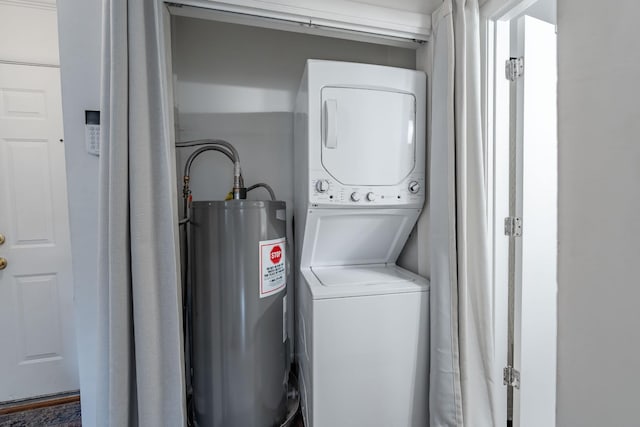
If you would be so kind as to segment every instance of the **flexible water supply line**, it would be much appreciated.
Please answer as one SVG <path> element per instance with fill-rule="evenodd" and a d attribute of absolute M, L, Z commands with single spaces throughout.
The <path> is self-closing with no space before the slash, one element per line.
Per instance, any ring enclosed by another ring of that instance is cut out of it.
<path fill-rule="evenodd" d="M 216 139 L 203 139 L 199 140 L 188 141 L 176 143 L 176 147 L 188 147 L 201 145 L 212 146 L 216 145 L 224 147 L 230 150 L 233 154 L 234 170 L 233 199 L 242 199 L 246 198 L 246 190 L 244 187 L 239 158 L 239 154 L 233 145 L 224 140 Z"/>
<path fill-rule="evenodd" d="M 247 192 L 251 191 L 254 189 L 261 187 L 265 188 L 266 190 L 269 194 L 272 201 L 276 200 L 275 194 L 272 188 L 268 184 L 264 183 L 257 183 L 247 188 Z"/>
<path fill-rule="evenodd" d="M 190 188 L 190 171 L 193 163 L 196 158 L 201 154 L 207 151 L 215 151 L 223 153 L 227 157 L 231 160 L 234 164 L 237 163 L 234 155 L 225 148 L 215 145 L 207 145 L 196 150 L 188 157 L 184 167 L 183 180 L 183 197 L 186 202 L 191 193 Z M 184 214 L 186 219 L 187 214 L 186 209 L 186 203 L 185 208 Z"/>
<path fill-rule="evenodd" d="M 244 187 L 244 181 L 241 174 L 237 180 L 235 174 L 236 170 L 240 170 L 237 152 L 233 146 L 225 141 L 209 140 L 202 140 L 202 142 L 194 141 L 183 143 L 178 143 L 177 146 L 182 147 L 205 145 L 190 154 L 185 164 L 183 176 L 183 218 L 179 220 L 179 225 L 186 224 L 189 220 L 189 210 L 188 208 L 191 194 L 190 185 L 190 170 L 195 159 L 201 154 L 207 151 L 216 151 L 222 153 L 234 163 L 234 199 L 237 193 L 239 198 L 246 198 L 246 190 Z M 206 141 L 218 141 L 216 142 L 204 142 Z M 224 141 L 224 144 L 219 143 Z M 244 193 L 244 197 L 239 197 L 243 195 Z"/>
<path fill-rule="evenodd" d="M 213 150 L 213 151 L 217 151 L 222 153 L 234 163 L 235 163 L 235 158 L 232 152 L 225 148 L 215 145 L 206 145 L 194 151 L 188 158 L 185 164 L 184 172 L 185 176 L 189 174 L 192 164 L 195 159 L 201 152 Z"/>

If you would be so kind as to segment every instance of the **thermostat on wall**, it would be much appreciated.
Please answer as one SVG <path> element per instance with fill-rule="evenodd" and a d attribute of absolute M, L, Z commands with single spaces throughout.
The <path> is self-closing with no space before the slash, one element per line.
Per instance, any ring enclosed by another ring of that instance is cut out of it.
<path fill-rule="evenodd" d="M 85 137 L 86 149 L 88 153 L 93 155 L 100 156 L 100 111 L 90 110 L 85 110 Z"/>

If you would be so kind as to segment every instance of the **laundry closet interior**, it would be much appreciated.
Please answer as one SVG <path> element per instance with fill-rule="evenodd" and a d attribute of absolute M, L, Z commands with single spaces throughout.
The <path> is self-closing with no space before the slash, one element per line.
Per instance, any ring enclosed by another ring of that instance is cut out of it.
<path fill-rule="evenodd" d="M 333 61 L 389 67 L 427 72 L 429 68 L 429 50 L 425 34 L 418 35 L 396 30 L 382 30 L 377 34 L 373 28 L 353 25 L 317 24 L 311 19 L 307 22 L 296 22 L 271 16 L 260 16 L 259 11 L 218 10 L 181 5 L 169 5 L 170 16 L 165 25 L 165 32 L 170 40 L 167 49 L 173 96 L 176 151 L 176 177 L 179 206 L 183 205 L 183 197 L 188 198 L 193 216 L 198 210 L 198 201 L 221 201 L 232 197 L 230 191 L 235 186 L 231 176 L 235 166 L 217 150 L 204 152 L 195 159 L 189 157 L 198 150 L 199 146 L 179 146 L 186 141 L 223 140 L 232 144 L 237 151 L 241 164 L 244 183 L 250 190 L 245 197 L 250 201 L 267 201 L 270 196 L 264 188 L 252 189 L 251 185 L 264 182 L 274 190 L 276 200 L 286 202 L 286 244 L 287 260 L 290 264 L 283 307 L 283 326 L 286 330 L 283 336 L 287 341 L 288 361 L 301 362 L 296 358 L 306 352 L 311 345 L 299 334 L 316 334 L 314 346 L 320 345 L 320 319 L 312 316 L 304 320 L 295 317 L 302 317 L 298 293 L 300 285 L 299 266 L 301 236 L 294 236 L 296 229 L 299 235 L 305 232 L 304 223 L 301 227 L 299 222 L 307 220 L 305 215 L 294 217 L 294 207 L 301 199 L 309 197 L 304 191 L 296 190 L 297 181 L 305 181 L 295 172 L 301 161 L 294 153 L 299 148 L 294 144 L 301 144 L 300 138 L 293 135 L 300 105 L 296 104 L 302 76 L 315 66 L 322 68 L 326 61 Z M 386 246 L 381 250 L 369 252 L 384 254 L 370 259 L 345 252 L 336 251 L 346 256 L 344 263 L 325 251 L 324 260 L 314 245 L 310 257 L 321 265 L 378 264 L 372 269 L 352 270 L 323 273 L 333 281 L 345 275 L 365 278 L 353 280 L 373 280 L 372 284 L 387 283 L 377 298 L 382 307 L 391 306 L 393 310 L 386 314 L 389 319 L 403 319 L 389 323 L 389 336 L 380 335 L 381 341 L 386 341 L 388 346 L 396 346 L 395 353 L 389 357 L 384 350 L 369 349 L 367 345 L 353 344 L 351 348 L 352 354 L 345 350 L 345 357 L 353 359 L 353 354 L 370 352 L 379 353 L 376 360 L 363 356 L 364 365 L 379 363 L 390 368 L 381 370 L 381 379 L 394 375 L 394 365 L 410 364 L 413 368 L 397 371 L 398 378 L 380 386 L 388 389 L 401 384 L 404 392 L 396 393 L 396 403 L 391 403 L 386 413 L 395 417 L 398 413 L 402 419 L 397 421 L 404 425 L 422 425 L 426 415 L 414 408 L 427 408 L 427 387 L 422 385 L 413 386 L 413 375 L 423 377 L 415 384 L 426 384 L 428 376 L 428 282 L 416 275 L 427 276 L 429 259 L 427 255 L 428 181 L 425 176 L 426 154 L 426 142 L 428 131 L 427 118 L 429 110 L 428 85 L 429 78 L 424 73 L 403 74 L 400 70 L 396 77 L 391 70 L 390 81 L 385 81 L 384 70 L 380 68 L 378 80 L 355 79 L 348 82 L 355 88 L 342 91 L 338 86 L 335 96 L 342 97 L 341 114 L 353 94 L 356 103 L 363 103 L 361 97 L 373 96 L 372 100 L 379 103 L 378 109 L 409 108 L 403 117 L 398 116 L 398 129 L 389 131 L 391 135 L 397 135 L 404 142 L 394 142 L 388 147 L 398 145 L 400 151 L 408 153 L 409 158 L 400 161 L 407 165 L 401 176 L 394 172 L 397 177 L 380 187 L 362 188 L 363 194 L 358 193 L 360 187 L 346 186 L 338 179 L 327 185 L 326 200 L 321 197 L 320 204 L 322 208 L 322 200 L 336 202 L 334 195 L 343 204 L 338 207 L 343 210 L 357 207 L 350 218 L 342 221 L 333 219 L 325 222 L 333 225 L 312 224 L 310 233 L 332 233 L 351 224 L 361 228 L 361 233 L 353 234 L 355 238 L 369 234 L 374 237 L 363 237 L 363 241 Z M 340 375 L 339 363 L 340 351 L 335 354 L 323 354 L 323 350 L 315 346 L 314 351 L 321 354 L 315 357 L 312 370 L 310 362 L 302 368 L 306 373 L 307 384 L 300 378 L 303 397 L 303 412 L 307 426 L 327 426 L 340 422 L 347 414 L 337 415 L 332 419 L 328 416 L 335 404 L 331 402 L 331 385 L 322 389 L 318 384 L 324 375 L 320 366 L 326 363 L 324 370 L 331 370 L 334 376 Z M 190 312 L 191 302 L 187 310 L 192 319 L 185 322 L 194 325 L 195 333 L 188 331 L 186 336 L 197 335 L 193 343 L 187 338 L 187 358 L 194 358 L 197 372 L 193 374 L 196 391 L 196 425 L 227 425 L 233 417 L 227 418 L 226 424 L 216 424 L 215 418 L 217 413 L 242 412 L 241 405 L 232 402 L 227 405 L 222 398 L 216 397 L 212 414 L 207 412 L 204 396 L 216 395 L 215 391 L 202 391 L 201 373 L 208 362 L 201 356 L 217 346 L 208 342 L 203 346 L 201 338 L 207 329 L 198 324 L 207 308 L 196 301 L 193 305 L 195 314 Z M 197 264 L 206 263 L 206 258 L 188 252 L 191 243 L 184 244 L 184 236 L 190 233 L 189 242 L 201 240 L 195 233 L 210 233 L 214 240 L 230 230 L 215 232 L 200 227 L 202 219 L 193 217 L 187 227 L 181 228 L 183 238 L 182 257 L 185 270 L 185 254 L 189 264 L 186 269 L 202 270 Z M 363 336 L 375 335 L 370 331 L 385 325 L 375 325 L 375 310 L 362 306 L 353 305 L 352 313 L 350 306 L 331 308 L 327 319 L 329 343 L 332 338 L 333 310 L 341 311 L 347 322 L 362 316 L 361 322 L 373 322 L 363 332 Z M 372 373 L 378 372 L 378 367 L 369 372 L 364 370 L 353 389 L 355 394 L 362 394 L 360 401 L 360 413 L 367 413 L 366 405 L 379 400 L 383 395 L 371 399 L 365 385 L 367 378 L 374 380 Z M 309 176 L 311 191 L 315 196 L 323 196 L 325 182 L 317 176 Z M 324 111 L 317 114 L 322 114 L 324 146 L 329 147 L 325 133 L 329 119 L 326 102 L 338 102 L 333 100 L 325 101 L 323 96 Z M 366 168 L 367 153 L 362 153 L 363 161 L 359 162 L 357 153 L 347 168 Z M 184 193 L 182 174 L 186 174 L 185 163 L 189 168 L 189 194 Z M 395 283 L 404 284 L 406 296 L 383 295 L 396 292 Z M 220 374 L 213 374 L 214 379 L 233 369 L 243 372 L 243 368 L 229 368 L 223 361 Z M 412 81 L 414 74 L 423 82 L 416 87 L 419 94 L 410 92 L 414 89 Z M 185 284 L 190 280 L 197 282 L 202 275 L 187 273 Z M 356 209 L 370 207 L 380 206 L 382 210 L 369 210 L 367 214 Z M 392 216 L 384 212 L 397 203 L 398 210 Z M 384 114 L 377 112 L 371 116 L 385 122 Z M 194 293 L 202 292 L 202 284 L 193 284 Z M 263 236 L 259 242 L 262 248 L 264 241 L 272 245 L 275 240 L 268 240 Z M 412 203 L 413 213 L 408 214 L 403 209 Z M 375 420 L 375 414 L 371 411 L 372 422 L 383 423 L 390 421 Z M 412 291 L 418 296 L 415 303 L 409 300 L 415 297 L 408 296 Z M 312 388 L 310 384 L 311 370 L 316 378 Z M 354 68 L 368 75 L 370 68 Z M 248 317 L 235 317 L 239 323 L 244 323 Z M 319 246 L 331 247 L 326 238 Z M 321 309 L 304 307 L 307 313 Z M 372 150 L 382 147 L 372 141 Z M 311 298 L 308 294 L 303 301 L 306 306 Z M 244 302 L 240 302 L 239 311 L 246 309 Z M 396 256 L 398 265 L 409 272 L 395 268 Z M 341 245 L 339 236 L 334 238 L 335 244 Z M 185 293 L 187 301 L 191 301 L 191 293 Z M 337 65 L 337 76 L 341 73 L 341 65 Z M 226 328 L 217 324 L 210 329 Z M 389 105 L 383 106 L 383 98 L 389 101 Z M 227 310 L 220 307 L 212 307 L 211 310 Z M 230 232 L 226 239 L 233 239 L 234 234 Z M 341 83 L 339 78 L 328 82 Z M 395 149 L 389 147 L 392 158 Z M 335 320 L 339 330 L 341 320 Z M 249 265 L 238 270 L 254 268 Z M 330 208 L 324 215 L 332 215 Z M 321 236 L 317 235 L 315 240 L 322 241 Z M 254 424 L 246 418 L 243 424 L 249 423 Z M 219 218 L 228 218 L 224 212 Z M 380 129 L 394 126 L 381 125 Z M 209 252 L 208 245 L 206 251 L 200 248 L 200 252 Z M 383 219 L 370 219 L 378 215 Z M 277 246 L 279 259 L 281 246 Z M 220 343 L 229 342 L 222 337 Z M 237 390 L 232 393 L 247 394 Z M 366 224 L 371 224 L 373 229 L 367 228 Z M 310 208 L 319 205 L 310 203 Z M 315 414 L 310 408 L 315 405 Z M 379 174 L 384 175 L 383 166 Z M 229 316 L 235 316 L 230 309 Z M 333 261 L 325 261 L 328 256 Z M 398 166 L 392 165 L 391 171 Z M 379 164 L 386 164 L 383 159 Z M 258 318 L 256 325 L 261 325 Z M 259 304 L 265 303 L 261 298 Z M 226 313 L 220 316 L 225 319 Z M 408 91 L 403 94 L 404 87 Z M 335 382 L 341 380 L 337 376 Z M 307 212 L 303 205 L 302 211 Z M 328 152 L 323 151 L 324 157 Z"/>

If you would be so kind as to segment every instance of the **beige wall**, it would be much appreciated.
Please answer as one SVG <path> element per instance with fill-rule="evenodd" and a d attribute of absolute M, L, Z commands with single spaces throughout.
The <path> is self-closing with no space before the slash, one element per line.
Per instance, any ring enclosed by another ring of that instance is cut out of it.
<path fill-rule="evenodd" d="M 74 282 L 75 314 L 78 349 L 82 412 L 82 425 L 96 426 L 96 377 L 95 367 L 97 355 L 96 337 L 97 325 L 97 264 L 98 190 L 98 157 L 86 153 L 84 139 L 84 110 L 95 110 L 99 108 L 102 0 L 58 0 L 58 13 L 65 144 L 65 153 L 67 168 L 68 194 Z"/>
<path fill-rule="evenodd" d="M 640 47 L 640 1 L 622 0 L 610 3 L 592 0 L 558 0 L 559 130 L 559 237 L 558 378 L 557 425 L 571 427 L 633 426 L 639 424 L 640 382 L 640 164 Z"/>
<path fill-rule="evenodd" d="M 56 7 L 55 0 L 39 1 L 33 1 L 15 3 L 0 1 L 0 60 L 55 65 L 59 65 Z"/>

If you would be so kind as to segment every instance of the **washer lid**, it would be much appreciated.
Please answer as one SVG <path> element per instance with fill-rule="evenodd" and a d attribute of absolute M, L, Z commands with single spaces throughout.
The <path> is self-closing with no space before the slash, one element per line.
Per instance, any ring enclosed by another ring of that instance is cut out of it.
<path fill-rule="evenodd" d="M 378 264 L 376 265 L 395 262 L 407 239 L 420 213 L 420 209 L 396 209 L 384 208 L 382 209 L 312 209 L 308 211 L 299 264 L 304 267 L 311 266 L 319 267 L 324 266 Z"/>
<path fill-rule="evenodd" d="M 379 266 L 363 265 L 358 266 L 317 267 L 310 267 L 322 285 L 330 287 L 335 286 L 362 286 L 384 284 L 391 284 L 407 282 L 416 282 L 413 277 L 394 266 L 378 265 Z"/>
<path fill-rule="evenodd" d="M 415 166 L 416 148 L 415 138 L 416 128 L 416 100 L 413 94 L 380 89 L 347 87 L 334 87 L 326 86 L 321 89 L 322 115 L 322 138 L 321 159 L 323 167 L 338 181 L 344 185 L 360 185 L 377 186 L 398 184 L 412 172 Z"/>

